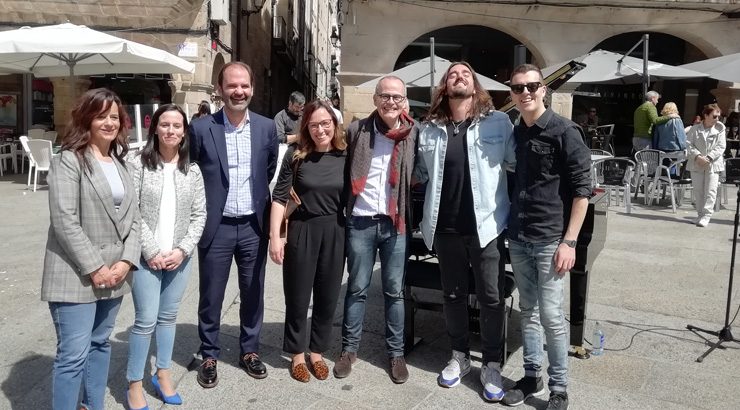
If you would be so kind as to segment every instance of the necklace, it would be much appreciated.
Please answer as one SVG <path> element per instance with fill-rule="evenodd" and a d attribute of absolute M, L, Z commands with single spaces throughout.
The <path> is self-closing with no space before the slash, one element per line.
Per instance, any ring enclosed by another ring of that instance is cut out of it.
<path fill-rule="evenodd" d="M 452 121 L 453 129 L 453 136 L 454 136 L 458 135 L 459 131 L 459 128 L 465 120 L 465 119 L 457 123 L 454 121 Z"/>

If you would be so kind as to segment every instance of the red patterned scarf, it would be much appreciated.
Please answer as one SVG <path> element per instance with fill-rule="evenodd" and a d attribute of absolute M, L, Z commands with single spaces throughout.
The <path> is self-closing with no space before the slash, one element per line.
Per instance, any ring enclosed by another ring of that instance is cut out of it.
<path fill-rule="evenodd" d="M 383 121 L 375 110 L 369 117 L 370 124 L 374 124 L 375 128 L 385 136 L 395 142 L 391 158 L 388 182 L 391 187 L 391 195 L 387 212 L 399 233 L 405 234 L 406 230 L 405 212 L 409 187 L 406 178 L 401 177 L 414 165 L 403 159 L 406 145 L 414 141 L 406 141 L 414 125 L 413 119 L 403 112 L 400 117 L 400 128 L 390 129 Z M 369 141 L 359 141 L 354 151 L 350 174 L 353 195 L 357 196 L 364 190 L 372 159 L 372 149 Z M 374 138 L 372 131 L 369 138 Z"/>

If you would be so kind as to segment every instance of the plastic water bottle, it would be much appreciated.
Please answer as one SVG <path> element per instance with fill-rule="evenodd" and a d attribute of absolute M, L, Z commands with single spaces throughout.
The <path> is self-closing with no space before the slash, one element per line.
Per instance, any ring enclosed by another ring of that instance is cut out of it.
<path fill-rule="evenodd" d="M 605 334 L 601 327 L 600 322 L 597 321 L 594 328 L 593 337 L 593 341 L 591 355 L 600 356 L 604 354 Z"/>

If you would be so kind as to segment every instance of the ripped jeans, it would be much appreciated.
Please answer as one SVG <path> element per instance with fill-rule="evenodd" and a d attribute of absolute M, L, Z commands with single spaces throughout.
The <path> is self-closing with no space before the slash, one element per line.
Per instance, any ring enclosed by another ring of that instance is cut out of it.
<path fill-rule="evenodd" d="M 365 312 L 365 305 L 377 254 L 379 253 L 381 269 L 381 280 L 384 299 L 386 348 L 389 357 L 404 356 L 404 296 L 403 292 L 407 251 L 407 239 L 405 234 L 399 234 L 388 216 L 351 216 L 347 221 L 346 245 L 348 278 L 344 307 L 344 317 L 342 331 L 342 350 L 356 353 L 359 348 Z"/>
<path fill-rule="evenodd" d="M 444 300 L 444 311 L 448 335 L 452 349 L 469 354 L 469 330 L 468 307 L 470 280 L 474 281 L 475 293 L 480 311 L 479 317 L 482 355 L 484 364 L 491 362 L 501 362 L 502 357 L 505 316 L 505 302 L 503 298 L 505 281 L 505 264 L 502 256 L 504 249 L 504 238 L 503 234 L 481 248 L 477 234 L 465 235 L 454 233 L 436 233 L 434 240 L 434 246 L 438 256 Z"/>

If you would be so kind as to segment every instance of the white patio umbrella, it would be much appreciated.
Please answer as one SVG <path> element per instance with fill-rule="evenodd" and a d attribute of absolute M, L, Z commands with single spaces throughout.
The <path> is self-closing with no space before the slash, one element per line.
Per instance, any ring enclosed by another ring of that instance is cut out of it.
<path fill-rule="evenodd" d="M 426 57 L 395 71 L 388 74 L 396 76 L 402 79 L 406 84 L 407 88 L 430 87 L 430 57 Z M 495 91 L 508 91 L 509 87 L 501 83 L 477 73 L 476 74 L 484 89 Z M 435 69 L 435 84 L 442 77 L 449 67 L 450 61 L 435 55 L 434 65 Z M 382 76 L 358 85 L 361 87 L 375 87 L 382 77 Z"/>
<path fill-rule="evenodd" d="M 136 73 L 158 74 L 193 73 L 195 65 L 166 51 L 93 30 L 87 27 L 66 23 L 57 25 L 34 27 L 23 27 L 18 29 L 0 32 L 0 73 L 31 73 L 38 77 L 54 77 L 80 75 Z"/>
<path fill-rule="evenodd" d="M 624 57 L 620 54 L 604 50 L 596 50 L 572 59 L 587 65 L 587 66 L 567 81 L 571 83 L 607 83 L 611 82 L 628 83 L 638 83 L 642 81 L 643 59 L 628 56 Z M 706 77 L 706 73 L 661 63 L 648 61 L 648 72 L 651 78 L 662 79 L 674 79 Z M 542 69 L 544 77 L 563 66 L 563 62 Z"/>
<path fill-rule="evenodd" d="M 709 77 L 722 81 L 735 82 L 740 82 L 740 53 L 731 54 L 690 63 L 679 66 L 681 68 L 695 70 L 707 73 Z"/>

